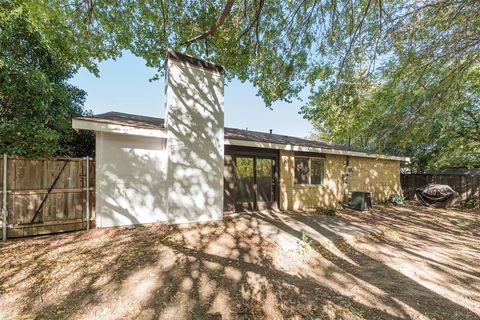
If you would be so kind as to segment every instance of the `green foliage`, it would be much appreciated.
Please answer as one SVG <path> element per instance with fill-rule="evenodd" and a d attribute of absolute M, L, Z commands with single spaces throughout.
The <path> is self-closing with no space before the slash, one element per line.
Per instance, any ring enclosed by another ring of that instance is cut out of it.
<path fill-rule="evenodd" d="M 344 143 L 351 141 L 352 144 L 379 152 L 398 154 L 406 154 L 412 156 L 411 168 L 416 171 L 455 166 L 474 166 L 480 164 L 480 86 L 480 68 L 472 67 L 469 72 L 462 75 L 462 79 L 457 81 L 446 91 L 439 93 L 437 84 L 426 81 L 416 88 L 406 91 L 407 81 L 400 81 L 394 78 L 393 72 L 387 72 L 383 79 L 374 85 L 366 82 L 342 85 L 335 91 L 332 87 L 317 92 L 307 106 L 303 108 L 307 117 L 314 120 L 319 130 L 334 141 Z M 431 77 L 443 77 L 442 70 L 432 71 Z M 437 99 L 437 93 L 443 96 Z"/>
<path fill-rule="evenodd" d="M 20 2 L 12 1 L 0 1 L 0 153 L 30 157 L 61 155 L 81 155 L 92 154 L 93 140 L 92 134 L 85 133 L 77 134 L 71 129 L 71 118 L 84 114 L 83 105 L 86 93 L 66 82 L 74 74 L 70 62 L 58 53 L 61 49 L 55 46 L 31 21 Z"/>
<path fill-rule="evenodd" d="M 158 69 L 160 75 L 163 71 L 164 58 L 168 48 L 188 53 L 214 61 L 227 67 L 227 78 L 236 77 L 243 81 L 249 81 L 259 88 L 259 93 L 268 105 L 277 100 L 290 100 L 298 94 L 320 70 L 317 64 L 321 55 L 316 54 L 326 51 L 327 34 L 331 33 L 328 28 L 323 28 L 324 20 L 330 13 L 332 4 L 328 1 L 235 1 L 223 22 L 207 38 L 196 41 L 191 40 L 214 27 L 226 6 L 226 0 L 197 1 L 193 0 L 179 1 L 144 0 L 140 1 L 95 1 L 25 0 L 29 15 L 37 27 L 55 41 L 70 44 L 61 48 L 62 54 L 77 66 L 85 66 L 96 73 L 95 63 L 104 59 L 120 57 L 123 50 L 127 50 L 145 59 L 147 65 Z"/>
<path fill-rule="evenodd" d="M 314 253 L 313 244 L 314 244 L 313 240 L 308 237 L 306 233 L 302 231 L 302 235 L 298 242 L 297 253 L 301 256 L 309 256 L 313 251 Z"/>
<path fill-rule="evenodd" d="M 335 142 L 344 143 L 350 141 L 354 145 L 380 152 L 408 155 L 412 157 L 411 169 L 421 172 L 425 170 L 453 166 L 474 166 L 480 164 L 480 71 L 479 67 L 480 43 L 477 36 L 480 20 L 478 14 L 480 3 L 464 1 L 455 2 L 438 0 L 429 4 L 406 1 L 365 2 L 372 6 L 364 16 L 363 24 L 357 24 L 359 40 L 353 43 L 342 69 L 335 76 L 325 77 L 316 83 L 309 101 L 303 108 L 304 115 L 313 122 L 322 135 Z"/>
<path fill-rule="evenodd" d="M 335 142 L 347 142 L 379 152 L 402 153 L 413 157 L 413 169 L 418 171 L 444 166 L 475 165 L 479 160 L 478 72 L 480 52 L 480 43 L 478 39 L 480 2 L 465 0 L 436 0 L 427 2 L 388 0 L 339 0 L 247 1 L 215 0 L 203 1 L 187 0 L 97 1 L 25 0 L 22 8 L 33 29 L 44 35 L 60 60 L 96 72 L 96 62 L 121 56 L 123 49 L 145 59 L 148 66 L 156 67 L 161 75 L 166 49 L 170 48 L 215 61 L 227 67 L 227 77 L 253 82 L 268 107 L 273 101 L 294 99 L 303 88 L 311 88 L 312 94 L 302 111 L 324 136 Z"/>

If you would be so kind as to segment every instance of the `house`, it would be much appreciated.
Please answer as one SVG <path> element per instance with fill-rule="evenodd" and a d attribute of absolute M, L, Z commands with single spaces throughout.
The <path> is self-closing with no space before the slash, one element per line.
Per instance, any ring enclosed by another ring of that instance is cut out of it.
<path fill-rule="evenodd" d="M 217 220 L 222 219 L 224 211 L 234 211 L 248 209 L 276 208 L 282 210 L 295 210 L 319 207 L 337 207 L 348 193 L 353 190 L 373 192 L 374 200 L 379 201 L 385 199 L 392 193 L 400 193 L 400 162 L 409 159 L 395 156 L 370 154 L 364 151 L 343 146 L 270 133 L 257 132 L 224 127 L 223 95 L 224 83 L 224 70 L 221 66 L 179 53 L 170 51 L 166 60 L 166 92 L 165 119 L 113 112 L 73 119 L 73 128 L 83 130 L 92 130 L 96 132 L 96 227 L 102 227 L 157 222 L 180 223 Z"/>

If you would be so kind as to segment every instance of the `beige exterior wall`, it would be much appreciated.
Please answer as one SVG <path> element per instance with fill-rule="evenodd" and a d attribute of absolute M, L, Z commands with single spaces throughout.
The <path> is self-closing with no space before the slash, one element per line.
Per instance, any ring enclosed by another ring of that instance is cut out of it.
<path fill-rule="evenodd" d="M 374 201 L 381 201 L 388 198 L 391 193 L 400 193 L 400 161 L 357 157 L 349 157 L 350 165 L 350 175 L 346 179 L 344 174 L 346 170 L 345 166 L 347 157 L 339 155 L 325 155 L 325 177 L 323 186 L 300 186 L 294 184 L 294 151 L 280 151 L 280 197 L 279 206 L 281 210 L 297 210 L 313 208 L 331 208 L 336 207 L 342 202 L 345 194 L 351 191 L 368 191 L 373 192 Z"/>
<path fill-rule="evenodd" d="M 400 177 L 400 161 L 388 160 L 383 160 L 370 158 L 350 157 L 350 167 L 352 168 L 349 181 L 350 191 L 369 191 L 373 193 L 373 199 L 378 202 L 385 200 L 393 193 L 401 194 Z"/>

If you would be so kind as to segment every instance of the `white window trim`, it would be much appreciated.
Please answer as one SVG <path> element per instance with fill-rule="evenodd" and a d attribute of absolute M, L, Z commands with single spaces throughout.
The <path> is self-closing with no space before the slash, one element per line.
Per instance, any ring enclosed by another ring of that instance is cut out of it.
<path fill-rule="evenodd" d="M 324 186 L 325 176 L 325 157 L 304 156 L 298 156 L 294 155 L 294 186 L 303 187 L 307 187 Z M 295 182 L 296 166 L 296 160 L 297 158 L 308 159 L 308 166 L 309 170 L 308 177 L 308 183 L 306 184 L 300 184 Z M 312 184 L 311 181 L 312 174 L 311 169 L 311 160 L 313 159 L 318 160 L 322 160 L 323 162 L 323 178 L 320 184 Z"/>

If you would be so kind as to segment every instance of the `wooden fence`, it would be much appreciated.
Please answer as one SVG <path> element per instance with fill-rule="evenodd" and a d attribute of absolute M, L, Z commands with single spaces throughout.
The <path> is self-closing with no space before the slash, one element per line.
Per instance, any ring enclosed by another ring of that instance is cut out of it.
<path fill-rule="evenodd" d="M 478 206 L 480 199 L 480 176 L 476 175 L 464 175 L 442 174 L 401 174 L 401 184 L 405 198 L 410 200 L 414 199 L 416 188 L 423 186 L 429 183 L 442 184 L 450 185 L 459 195 L 454 204 L 465 206 Z"/>
<path fill-rule="evenodd" d="M 7 157 L 7 194 L 7 238 L 19 237 L 85 229 L 95 221 L 95 160 L 89 160 L 89 181 L 87 185 L 87 159 L 77 158 L 36 159 L 32 160 L 16 157 Z M 3 156 L 0 160 L 0 194 L 0 202 L 3 208 L 3 191 L 4 163 Z M 87 208 L 87 186 L 90 186 L 89 203 L 89 212 L 90 220 L 88 225 L 86 220 Z"/>

